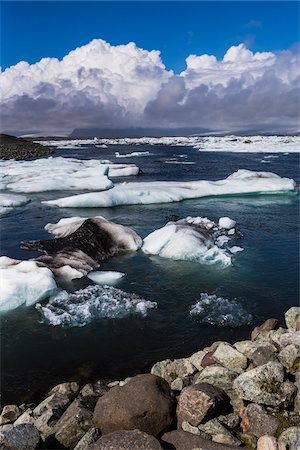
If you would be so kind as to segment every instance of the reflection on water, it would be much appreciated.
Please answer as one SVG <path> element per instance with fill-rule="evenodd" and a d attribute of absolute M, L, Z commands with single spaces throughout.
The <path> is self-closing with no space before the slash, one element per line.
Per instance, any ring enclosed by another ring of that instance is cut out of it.
<path fill-rule="evenodd" d="M 42 394 L 51 385 L 74 377 L 85 379 L 106 377 L 119 378 L 144 370 L 157 360 L 188 355 L 215 340 L 233 341 L 246 338 L 254 325 L 270 317 L 277 317 L 282 321 L 285 310 L 298 302 L 299 286 L 299 252 L 298 229 L 299 206 L 298 195 L 231 196 L 193 200 L 170 204 L 90 209 L 67 209 L 51 208 L 41 204 L 40 199 L 58 198 L 56 193 L 31 195 L 32 203 L 2 219 L 2 236 L 1 253 L 9 256 L 24 259 L 37 256 L 37 252 L 27 252 L 19 248 L 20 240 L 50 238 L 43 228 L 46 223 L 58 221 L 61 217 L 103 215 L 108 219 L 132 227 L 143 237 L 165 224 L 168 216 L 206 216 L 215 221 L 222 216 L 228 216 L 236 220 L 243 235 L 242 241 L 236 241 L 245 250 L 235 257 L 233 265 L 225 269 L 190 262 L 151 257 L 139 252 L 114 258 L 102 266 L 103 270 L 123 271 L 126 275 L 117 288 L 137 294 L 158 304 L 157 309 L 151 310 L 146 318 L 134 316 L 117 319 L 96 319 L 84 327 L 68 329 L 43 324 L 35 308 L 20 308 L 2 315 L 2 390 L 4 403 L 29 399 Z M 154 155 L 129 160 L 141 166 L 144 173 L 134 181 L 163 180 L 221 179 L 240 168 L 255 170 L 266 170 L 260 155 L 248 154 L 201 153 L 191 148 L 176 148 L 139 146 L 140 151 L 151 151 Z M 253 323 L 237 328 L 218 326 L 202 323 L 190 314 L 191 306 L 199 302 L 201 293 L 214 294 L 238 303 L 253 319 Z M 298 180 L 299 155 L 293 154 L 271 159 L 267 170 Z M 64 156 L 106 159 L 124 162 L 114 154 L 121 148 L 64 150 Z M 157 160 L 185 153 L 195 165 L 161 164 Z M 85 277 L 66 287 L 70 290 L 82 289 L 92 282 Z M 133 148 L 123 148 L 121 152 L 130 153 Z M 63 191 L 60 196 L 69 195 Z"/>

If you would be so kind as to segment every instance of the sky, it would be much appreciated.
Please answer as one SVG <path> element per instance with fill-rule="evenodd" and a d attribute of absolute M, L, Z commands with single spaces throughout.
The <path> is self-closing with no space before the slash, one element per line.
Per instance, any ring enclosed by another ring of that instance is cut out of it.
<path fill-rule="evenodd" d="M 299 2 L 260 1 L 208 2 L 115 2 L 79 2 L 9 1 L 1 3 L 1 66 L 4 72 L 1 76 L 0 85 L 4 106 L 0 117 L 2 129 L 9 130 L 67 133 L 77 127 L 164 127 L 175 128 L 188 126 L 210 128 L 217 130 L 254 129 L 261 125 L 266 131 L 272 127 L 288 131 L 296 130 L 299 117 L 299 73 L 297 69 L 299 50 Z"/>

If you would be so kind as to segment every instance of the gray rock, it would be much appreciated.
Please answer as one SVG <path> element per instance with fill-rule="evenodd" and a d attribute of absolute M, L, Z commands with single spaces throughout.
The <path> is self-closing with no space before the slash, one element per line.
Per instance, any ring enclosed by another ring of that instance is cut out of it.
<path fill-rule="evenodd" d="M 191 384 L 191 378 L 188 377 L 182 378 L 177 377 L 174 381 L 171 382 L 171 389 L 175 391 L 181 391 L 182 389 L 190 384 Z"/>
<path fill-rule="evenodd" d="M 272 344 L 280 345 L 280 341 L 283 335 L 289 332 L 287 330 L 283 328 L 279 328 L 278 330 L 274 330 L 262 332 L 258 335 L 254 342 L 256 342 L 263 343 L 261 342 Z"/>
<path fill-rule="evenodd" d="M 168 383 L 163 379 L 151 374 L 136 375 L 123 387 L 117 386 L 113 388 L 99 399 L 96 405 L 93 418 L 95 426 L 99 428 L 103 434 L 107 434 L 117 430 L 128 430 L 139 429 L 155 436 L 167 429 L 173 421 L 175 414 L 175 402 L 172 396 Z"/>
<path fill-rule="evenodd" d="M 72 448 L 77 444 L 89 429 L 93 427 L 93 413 L 86 408 L 82 401 L 75 399 L 56 423 L 55 426 L 55 437 L 57 441 L 67 448 L 71 447 Z"/>
<path fill-rule="evenodd" d="M 158 376 L 165 379 L 167 376 L 167 369 L 168 365 L 172 362 L 170 359 L 168 359 L 155 363 L 151 369 L 151 374 Z"/>
<path fill-rule="evenodd" d="M 163 450 L 158 440 L 153 436 L 137 430 L 127 431 L 129 430 L 119 430 L 121 431 L 116 431 L 103 436 L 97 441 L 93 444 L 89 446 L 87 450 Z"/>
<path fill-rule="evenodd" d="M 279 450 L 299 450 L 300 446 L 300 427 L 291 427 L 282 432 L 278 439 L 278 446 Z"/>
<path fill-rule="evenodd" d="M 244 431 L 253 433 L 258 438 L 265 435 L 274 436 L 281 425 L 281 422 L 276 417 L 269 415 L 266 411 L 261 405 L 255 404 L 249 404 L 246 409 L 247 423 L 244 427 Z"/>
<path fill-rule="evenodd" d="M 189 422 L 185 421 L 183 421 L 181 425 L 182 430 L 196 435 L 200 435 L 201 433 L 198 427 L 192 426 Z"/>
<path fill-rule="evenodd" d="M 292 401 L 296 389 L 292 382 L 284 381 L 284 371 L 283 366 L 279 363 L 271 362 L 244 373 L 240 375 L 234 380 L 233 387 L 237 395 L 243 399 L 257 403 L 274 406 L 277 406 L 282 404 L 287 405 Z"/>
<path fill-rule="evenodd" d="M 219 420 L 228 427 L 232 429 L 234 429 L 238 427 L 240 423 L 240 418 L 237 414 L 231 413 L 227 415 L 222 415 L 218 417 Z"/>
<path fill-rule="evenodd" d="M 207 366 L 203 371 L 196 375 L 194 379 L 194 384 L 203 383 L 208 383 L 218 388 L 223 389 L 226 393 L 230 394 L 232 390 L 232 385 L 234 380 L 239 374 L 235 371 L 223 367 L 217 366 Z"/>
<path fill-rule="evenodd" d="M 162 361 L 154 365 L 151 370 L 151 373 L 155 375 L 160 376 L 166 380 L 170 384 L 177 378 L 184 378 L 189 376 L 193 374 L 197 371 L 196 367 L 191 363 L 189 358 L 180 358 L 182 359 L 177 359 L 173 361 L 169 360 Z"/>
<path fill-rule="evenodd" d="M 32 412 L 33 422 L 39 431 L 43 440 L 44 440 L 48 437 L 54 433 L 54 426 L 57 420 L 60 418 L 70 402 L 68 395 L 61 394 L 57 392 L 48 397 L 35 408 Z"/>
<path fill-rule="evenodd" d="M 270 331 L 278 328 L 278 320 L 276 319 L 268 319 L 261 325 L 253 330 L 251 334 L 251 339 L 254 340 L 255 340 L 257 336 L 261 333 L 266 331 Z"/>
<path fill-rule="evenodd" d="M 233 347 L 241 353 L 245 355 L 249 360 L 256 349 L 257 348 L 257 344 L 256 343 L 249 340 L 244 340 L 246 341 L 239 341 L 234 344 L 233 343 Z"/>
<path fill-rule="evenodd" d="M 251 359 L 256 367 L 257 366 L 258 366 L 266 364 L 271 361 L 274 362 L 278 362 L 278 360 L 275 354 L 274 350 L 267 346 L 261 346 L 257 347 L 257 348 L 253 353 L 251 357 Z"/>
<path fill-rule="evenodd" d="M 280 347 L 285 347 L 291 344 L 293 344 L 298 347 L 300 347 L 300 331 L 290 331 L 280 336 L 280 338 L 278 342 Z"/>
<path fill-rule="evenodd" d="M 236 449 L 239 447 L 229 445 L 225 445 L 214 442 L 193 434 L 187 432 L 176 430 L 164 434 L 161 439 L 163 443 L 163 448 L 173 448 L 177 450 L 227 450 Z M 173 447 L 169 447 L 171 443 Z"/>
<path fill-rule="evenodd" d="M 247 366 L 247 359 L 245 356 L 230 345 L 229 344 L 221 343 L 214 352 L 213 358 L 216 362 L 229 369 L 233 370 L 237 372 L 242 372 Z"/>
<path fill-rule="evenodd" d="M 193 366 L 195 366 L 198 371 L 200 371 L 204 368 L 201 365 L 202 360 L 206 353 L 206 352 L 201 350 L 193 354 L 189 359 L 189 360 Z"/>
<path fill-rule="evenodd" d="M 280 352 L 278 356 L 278 357 L 280 361 L 287 369 L 291 369 L 293 367 L 294 363 L 299 356 L 300 358 L 300 348 L 293 344 L 289 344 L 289 345 L 283 348 Z"/>
<path fill-rule="evenodd" d="M 297 389 L 297 391 L 294 402 L 294 412 L 300 415 L 300 370 L 298 369 L 295 374 L 295 385 Z"/>
<path fill-rule="evenodd" d="M 267 435 L 265 436 L 260 437 L 257 443 L 257 450 L 278 450 L 278 447 L 276 438 Z"/>
<path fill-rule="evenodd" d="M 67 383 L 62 383 L 52 388 L 47 395 L 49 396 L 55 393 L 59 393 L 60 394 L 65 395 L 70 399 L 72 400 L 76 395 L 79 391 L 79 384 L 76 382 L 65 382 Z"/>
<path fill-rule="evenodd" d="M 212 436 L 212 441 L 228 445 L 234 445 L 239 446 L 241 443 L 229 428 L 227 427 L 216 418 L 206 422 L 205 424 L 200 424 L 198 427 L 200 430 Z"/>
<path fill-rule="evenodd" d="M 35 449 L 40 439 L 39 433 L 37 429 L 34 425 L 30 424 L 21 424 L 16 426 L 12 425 L 5 425 L 0 427 L 0 446 L 1 450 L 31 450 Z"/>
<path fill-rule="evenodd" d="M 22 413 L 20 409 L 17 405 L 5 405 L 2 410 L 0 417 L 0 425 L 4 425 L 6 424 L 13 423 L 21 414 Z"/>
<path fill-rule="evenodd" d="M 90 428 L 80 440 L 74 449 L 75 450 L 86 450 L 88 446 L 92 444 L 98 440 L 101 436 L 100 430 L 99 430 L 96 428 Z"/>
<path fill-rule="evenodd" d="M 229 398 L 225 392 L 207 383 L 198 383 L 184 388 L 179 397 L 177 411 L 177 417 L 178 427 L 180 428 L 183 421 L 188 421 L 192 426 L 197 426 L 204 421 L 217 416 L 228 411 L 229 407 Z"/>
<path fill-rule="evenodd" d="M 298 306 L 294 306 L 296 307 L 291 307 L 285 314 L 285 320 L 287 328 L 290 330 L 296 331 L 298 328 L 297 329 L 297 324 L 300 323 L 300 307 Z"/>

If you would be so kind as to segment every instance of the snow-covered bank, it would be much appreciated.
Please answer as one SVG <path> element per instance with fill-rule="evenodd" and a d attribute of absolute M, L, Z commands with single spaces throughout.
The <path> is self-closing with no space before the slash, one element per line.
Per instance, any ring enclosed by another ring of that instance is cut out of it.
<path fill-rule="evenodd" d="M 86 145 L 158 145 L 181 146 L 190 146 L 205 151 L 245 152 L 259 152 L 263 153 L 274 152 L 300 152 L 300 136 L 262 136 L 258 135 L 254 136 L 240 136 L 231 135 L 227 136 L 186 136 L 176 137 L 172 136 L 164 137 L 119 138 L 117 139 L 80 139 L 45 141 L 37 141 L 44 145 L 65 148 L 74 148 Z"/>
<path fill-rule="evenodd" d="M 177 202 L 188 199 L 192 199 L 211 196 L 258 193 L 273 193 L 291 191 L 295 189 L 295 183 L 292 179 L 284 178 L 270 172 L 258 172 L 247 170 L 239 170 L 223 180 L 215 181 L 209 181 L 205 180 L 185 182 L 159 182 L 127 183 L 119 184 L 109 191 L 90 193 L 77 195 L 43 202 L 47 204 L 63 207 L 110 207 L 122 205 L 147 204 L 153 204 Z"/>
<path fill-rule="evenodd" d="M 23 193 L 52 191 L 61 190 L 76 190 L 80 189 L 98 191 L 109 189 L 113 187 L 113 183 L 108 177 L 115 177 L 137 175 L 140 169 L 134 164 L 113 164 L 108 161 L 90 160 L 81 160 L 72 158 L 54 157 L 50 157 L 31 161 L 0 161 L 0 188 Z"/>

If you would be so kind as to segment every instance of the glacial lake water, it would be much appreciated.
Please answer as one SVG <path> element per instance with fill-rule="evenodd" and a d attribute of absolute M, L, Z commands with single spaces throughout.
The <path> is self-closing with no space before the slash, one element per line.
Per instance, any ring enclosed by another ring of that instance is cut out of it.
<path fill-rule="evenodd" d="M 34 307 L 23 307 L 1 314 L 2 404 L 36 400 L 50 387 L 60 382 L 78 378 L 82 382 L 103 378 L 120 379 L 147 370 L 158 360 L 187 356 L 217 340 L 232 342 L 247 338 L 252 328 L 269 317 L 276 317 L 283 323 L 284 313 L 289 307 L 299 303 L 299 198 L 298 194 L 226 196 L 192 200 L 169 204 L 86 209 L 64 209 L 43 205 L 40 201 L 74 194 L 69 192 L 50 192 L 29 195 L 32 201 L 1 220 L 1 254 L 15 258 L 26 259 L 40 255 L 20 249 L 20 241 L 50 238 L 43 227 L 49 222 L 53 223 L 64 217 L 102 215 L 108 219 L 133 228 L 143 237 L 164 225 L 170 216 L 202 216 L 217 221 L 220 216 L 228 216 L 236 220 L 243 237 L 235 243 L 245 249 L 235 258 L 232 266 L 224 269 L 203 264 L 152 257 L 141 252 L 115 257 L 102 266 L 102 270 L 116 270 L 127 274 L 117 287 L 127 292 L 133 292 L 158 303 L 158 308 L 150 311 L 147 317 L 131 316 L 121 319 L 96 319 L 84 327 L 66 328 L 57 327 L 41 322 L 41 317 Z M 292 178 L 299 184 L 299 154 L 274 154 L 274 158 L 265 159 L 263 153 L 245 153 L 201 152 L 190 147 L 154 146 L 114 146 L 106 148 L 87 147 L 57 150 L 55 155 L 87 159 L 107 159 L 117 163 L 136 163 L 144 173 L 138 176 L 114 179 L 114 182 L 133 181 L 222 179 L 239 169 L 274 172 L 281 176 Z M 204 324 L 189 314 L 192 305 L 198 301 L 201 293 L 215 294 L 240 304 L 253 317 L 250 324 L 238 327 L 229 327 Z M 114 153 L 127 154 L 134 151 L 150 151 L 152 156 L 125 158 L 116 158 Z M 178 162 L 190 161 L 195 164 L 167 163 L 163 161 L 176 157 Z M 74 288 L 84 287 L 89 283 L 85 279 L 76 281 Z"/>

